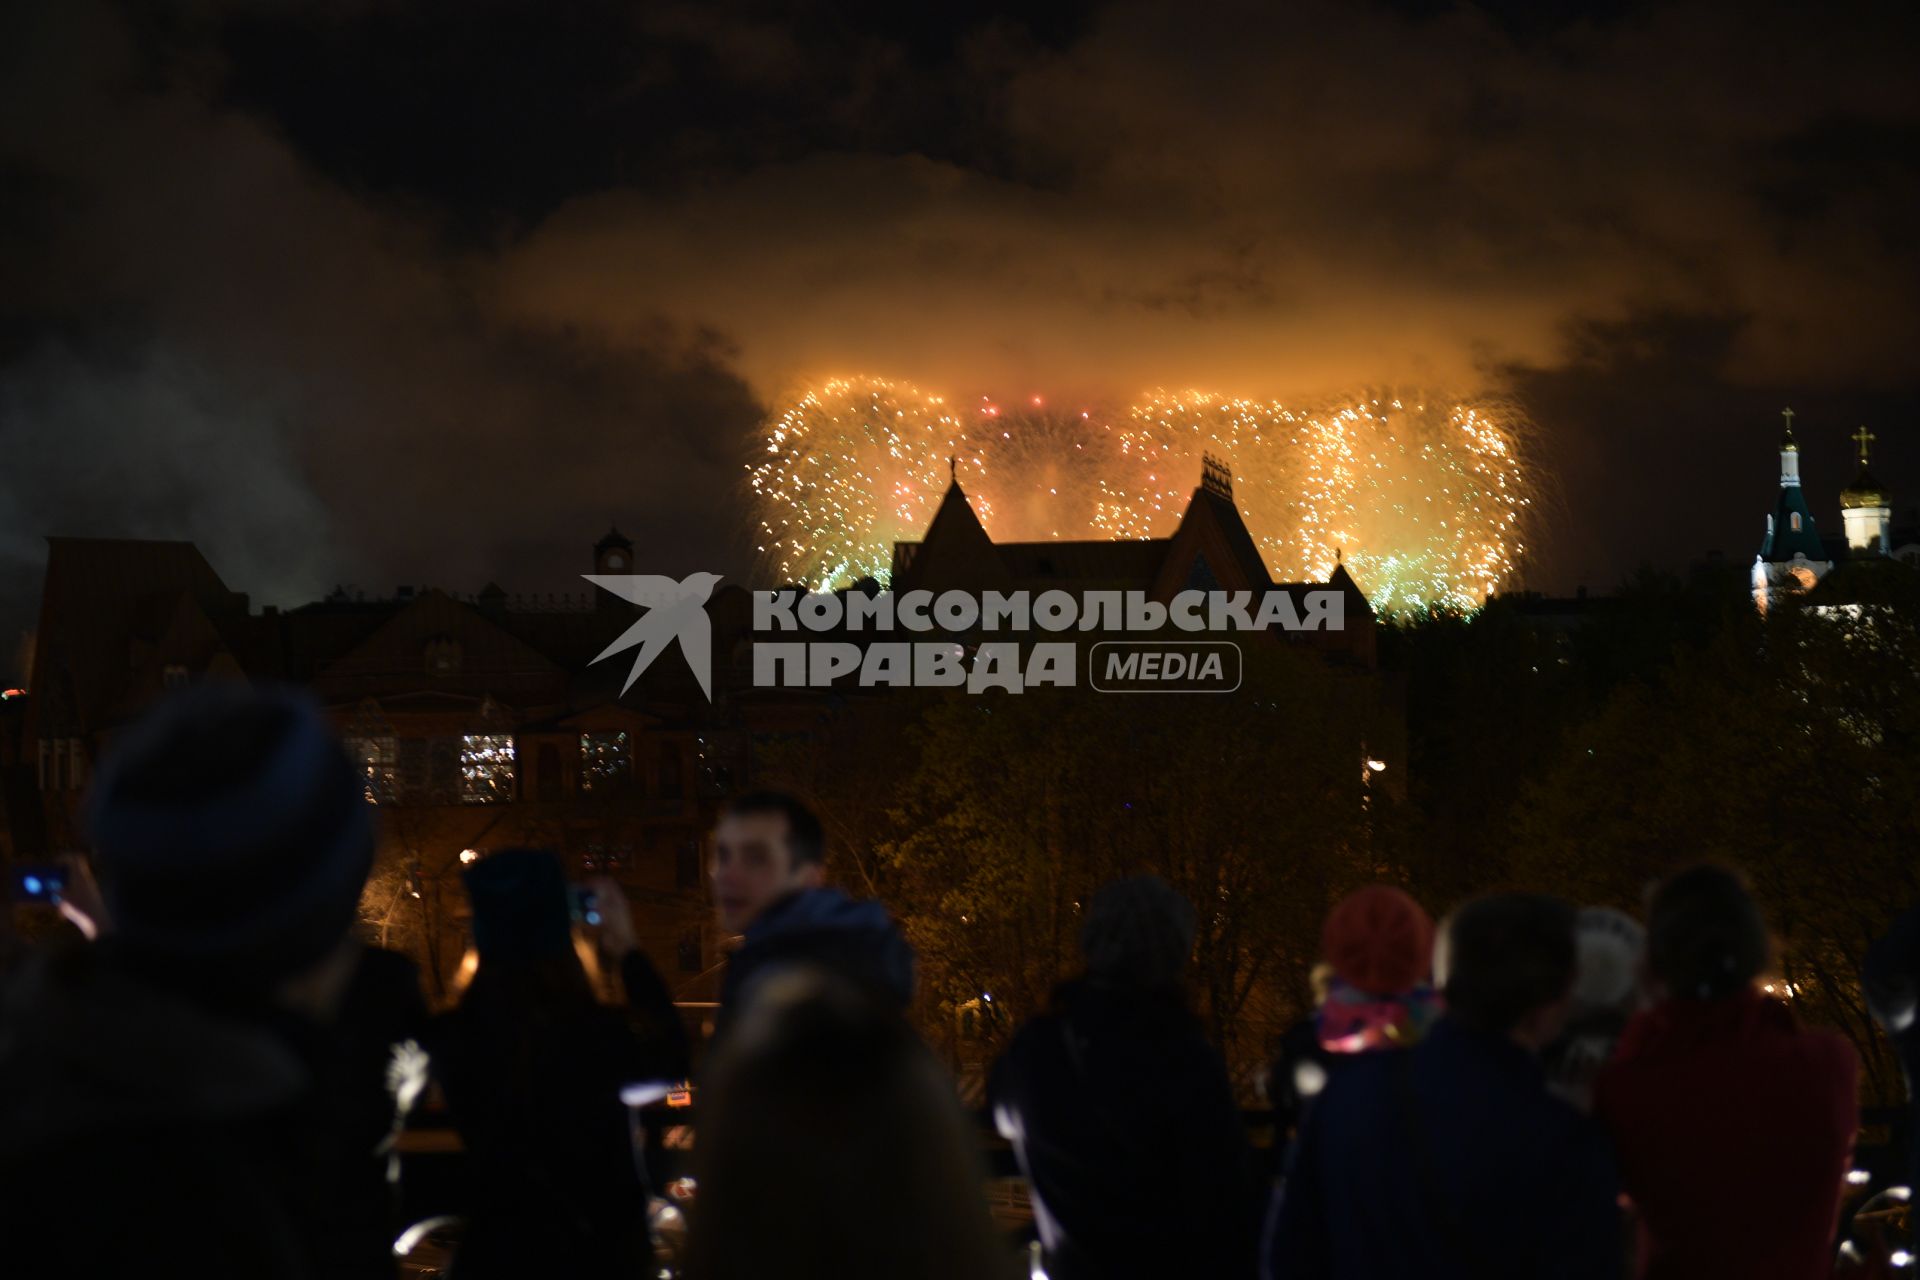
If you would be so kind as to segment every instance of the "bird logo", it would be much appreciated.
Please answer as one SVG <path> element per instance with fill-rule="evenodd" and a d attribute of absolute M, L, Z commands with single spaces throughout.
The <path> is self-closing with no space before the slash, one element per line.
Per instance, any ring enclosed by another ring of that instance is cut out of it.
<path fill-rule="evenodd" d="M 670 642 L 678 641 L 683 656 L 710 703 L 711 625 L 704 606 L 722 577 L 718 573 L 696 572 L 679 581 L 662 575 L 582 575 L 590 582 L 648 611 L 591 661 L 598 662 L 618 652 L 638 646 L 638 652 L 621 692 L 623 696 Z"/>

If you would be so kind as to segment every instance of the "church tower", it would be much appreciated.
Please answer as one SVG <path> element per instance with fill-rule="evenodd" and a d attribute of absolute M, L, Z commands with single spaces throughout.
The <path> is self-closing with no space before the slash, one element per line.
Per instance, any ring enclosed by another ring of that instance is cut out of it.
<path fill-rule="evenodd" d="M 1799 467 L 1800 451 L 1792 429 L 1793 410 L 1782 410 L 1785 428 L 1780 447 L 1780 487 L 1773 514 L 1768 517 L 1766 533 L 1752 569 L 1751 582 L 1755 606 L 1762 613 L 1783 598 L 1811 589 L 1833 566 L 1815 529 L 1813 516 L 1802 489 Z"/>
<path fill-rule="evenodd" d="M 610 526 L 609 531 L 594 546 L 594 573 L 601 575 L 614 575 L 632 573 L 634 544 L 615 527 Z"/>
<path fill-rule="evenodd" d="M 1862 425 L 1852 438 L 1859 448 L 1859 470 L 1851 484 L 1841 495 L 1842 520 L 1850 554 L 1889 555 L 1891 507 L 1889 494 L 1869 472 L 1869 445 L 1877 438 Z"/>
<path fill-rule="evenodd" d="M 610 525 L 608 532 L 594 544 L 594 574 L 602 576 L 616 576 L 634 573 L 633 549 L 635 545 L 614 526 Z M 627 601 L 596 584 L 594 588 L 594 605 L 601 612 L 631 613 L 631 607 Z"/>

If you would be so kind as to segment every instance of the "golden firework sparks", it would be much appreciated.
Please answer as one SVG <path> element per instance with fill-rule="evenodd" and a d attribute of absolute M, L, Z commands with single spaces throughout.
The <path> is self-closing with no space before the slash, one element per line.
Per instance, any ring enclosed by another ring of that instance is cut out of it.
<path fill-rule="evenodd" d="M 830 380 L 802 390 L 766 425 L 763 458 L 747 467 L 758 513 L 759 545 L 778 578 L 820 588 L 840 586 L 864 576 L 887 580 L 893 542 L 922 535 L 949 480 L 949 458 L 989 533 L 1000 540 L 1164 537 L 1176 526 L 1207 452 L 1226 458 L 1232 469 L 1237 503 L 1276 580 L 1325 581 L 1339 556 L 1378 610 L 1396 612 L 1431 605 L 1473 608 L 1514 575 L 1532 488 L 1521 456 L 1527 425 L 1510 407 L 1425 394 L 1381 392 L 1294 406 L 1203 392 L 1156 392 L 1123 409 L 984 398 L 962 409 L 903 382 L 860 376 Z"/>

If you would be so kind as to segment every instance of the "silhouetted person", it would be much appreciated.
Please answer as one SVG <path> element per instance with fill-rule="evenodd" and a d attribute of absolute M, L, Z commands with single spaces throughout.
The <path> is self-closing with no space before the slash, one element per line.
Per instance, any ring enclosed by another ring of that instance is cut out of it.
<path fill-rule="evenodd" d="M 1651 1007 L 1633 1018 L 1597 1084 L 1596 1109 L 1618 1148 L 1623 1183 L 1639 1215 L 1639 1274 L 1652 1280 L 1710 1275 L 1787 1279 L 1827 1275 L 1858 1116 L 1856 1053 L 1838 1033 L 1802 1028 L 1787 1005 L 1760 992 L 1753 983 L 1769 964 L 1769 944 L 1761 913 L 1739 877 L 1721 867 L 1699 866 L 1680 872 L 1657 887 L 1647 918 Z"/>
<path fill-rule="evenodd" d="M 0 1029 L 0 1234 L 7 1274 L 39 1276 L 295 1276 L 392 1272 L 384 1187 L 362 1176 L 375 1157 L 335 1125 L 345 1094 L 376 1087 L 336 1054 L 346 998 L 362 956 L 350 933 L 375 844 L 361 779 L 312 702 L 290 691 L 215 684 L 174 696 L 126 732 L 98 773 L 90 800 L 90 823 L 107 915 L 98 943 L 40 952 L 8 986 Z"/>
<path fill-rule="evenodd" d="M 1188 1007 L 1181 983 L 1195 936 L 1192 905 L 1155 876 L 1142 876 L 1109 883 L 1092 897 L 1081 933 L 1086 973 L 1055 990 L 1051 1009 L 1023 1026 L 993 1070 L 989 1093 L 997 1124 L 1010 1139 L 1030 1186 L 1048 1274 L 1056 1280 L 1092 1277 L 1250 1276 L 1254 1273 L 1260 1202 L 1247 1135 L 1224 1065 Z"/>
<path fill-rule="evenodd" d="M 1867 954 L 1862 981 L 1872 1011 L 1898 1052 L 1908 1088 L 1911 1112 L 1907 1133 L 1910 1188 L 1920 1189 L 1920 907 L 1914 907 L 1898 918 L 1885 936 L 1874 943 Z M 1920 1239 L 1920 1224 L 1915 1224 L 1913 1234 Z"/>
<path fill-rule="evenodd" d="M 1578 960 L 1573 1002 L 1566 1027 L 1541 1054 L 1552 1090 L 1584 1112 L 1592 1112 L 1594 1087 L 1599 1074 L 1613 1055 L 1629 1020 L 1645 1003 L 1640 981 L 1644 966 L 1645 932 L 1638 922 L 1615 909 L 1588 906 L 1577 913 L 1576 934 Z"/>
<path fill-rule="evenodd" d="M 1428 913 L 1404 890 L 1377 883 L 1350 894 L 1331 910 L 1322 932 L 1322 953 L 1333 974 L 1316 1018 L 1321 1046 L 1335 1066 L 1347 1055 L 1415 1044 L 1439 1017 L 1440 1003 L 1430 984 L 1434 947 L 1434 926 Z"/>
<path fill-rule="evenodd" d="M 915 964 L 912 951 L 879 901 L 852 899 L 838 889 L 825 886 L 825 842 L 820 820 L 799 800 L 779 792 L 755 792 L 735 798 L 724 808 L 716 827 L 712 883 L 719 925 L 725 932 L 743 936 L 729 959 L 722 987 L 719 1027 L 721 1034 L 752 984 L 770 972 L 796 963 L 827 969 L 887 1007 L 902 1011 L 913 997 Z"/>
<path fill-rule="evenodd" d="M 482 859 L 463 873 L 472 906 L 477 968 L 457 1007 L 436 1019 L 428 1037 L 433 1068 L 467 1150 L 465 1227 L 453 1270 L 458 1277 L 586 1276 L 635 1277 L 646 1274 L 652 1255 L 647 1233 L 646 1196 L 621 1092 L 626 1085 L 683 1078 L 687 1068 L 685 1035 L 661 981 L 634 941 L 630 915 L 617 885 L 603 878 L 593 882 L 605 950 L 619 961 L 631 1011 L 600 1004 L 574 944 L 573 900 L 559 861 L 547 851 L 507 848 Z"/>
<path fill-rule="evenodd" d="M 321 1087 L 320 1123 L 330 1139 L 322 1153 L 321 1177 L 342 1191 L 320 1211 L 315 1236 L 316 1264 L 322 1276 L 391 1275 L 394 1269 L 392 1242 L 407 1224 L 400 1219 L 400 1158 L 396 1146 L 408 1115 L 428 1081 L 424 1050 L 428 1013 L 414 962 L 394 951 L 368 946 L 361 948 L 333 1021 L 317 1030 L 305 1054 Z"/>
<path fill-rule="evenodd" d="M 1332 1066 L 1329 1055 L 1320 1043 L 1319 1012 L 1328 995 L 1333 977 L 1332 967 L 1323 961 L 1315 965 L 1308 976 L 1313 1008 L 1289 1026 L 1276 1041 L 1265 1087 L 1266 1098 L 1274 1113 L 1273 1171 L 1277 1172 L 1285 1167 L 1285 1156 L 1313 1101 L 1325 1088 Z"/>
<path fill-rule="evenodd" d="M 1418 1276 L 1426 1280 L 1620 1276 L 1622 1253 L 1613 1161 L 1596 1125 L 1549 1092 L 1536 1054 L 1564 1022 L 1575 970 L 1574 913 L 1566 904 L 1534 895 L 1480 898 L 1461 909 L 1449 923 L 1445 991 L 1448 1011 L 1416 1047 L 1356 1055 L 1336 1073 L 1307 1116 L 1270 1229 L 1267 1275 L 1279 1279 Z"/>
<path fill-rule="evenodd" d="M 805 966 L 779 969 L 754 986 L 706 1072 L 696 1153 L 698 1196 L 692 1209 L 686 1275 L 697 1280 L 1013 1280 L 1012 1248 L 995 1229 L 987 1208 L 978 1135 L 959 1110 L 953 1081 L 899 1015 L 824 969 Z"/>

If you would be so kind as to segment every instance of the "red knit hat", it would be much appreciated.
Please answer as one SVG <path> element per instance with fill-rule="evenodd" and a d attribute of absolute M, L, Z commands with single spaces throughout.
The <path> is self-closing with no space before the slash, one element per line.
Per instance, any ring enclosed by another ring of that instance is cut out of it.
<path fill-rule="evenodd" d="M 1324 955 L 1337 977 L 1354 988 L 1377 996 L 1409 991 L 1430 977 L 1435 927 L 1426 912 L 1405 891 L 1386 885 L 1371 885 L 1356 892 L 1337 904 L 1326 920 L 1322 942 Z"/>

